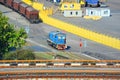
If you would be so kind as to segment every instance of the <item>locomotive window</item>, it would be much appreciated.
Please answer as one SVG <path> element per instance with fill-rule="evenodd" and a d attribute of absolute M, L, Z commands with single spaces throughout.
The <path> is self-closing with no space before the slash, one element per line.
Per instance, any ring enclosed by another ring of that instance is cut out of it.
<path fill-rule="evenodd" d="M 72 12 L 69 13 L 72 15 Z"/>
<path fill-rule="evenodd" d="M 57 38 L 57 36 L 54 37 Z"/>
<path fill-rule="evenodd" d="M 61 36 L 58 36 L 58 39 L 61 39 Z"/>
<path fill-rule="evenodd" d="M 76 12 L 76 15 L 78 15 L 78 12 Z"/>
<path fill-rule="evenodd" d="M 62 39 L 65 39 L 65 36 L 63 36 Z"/>

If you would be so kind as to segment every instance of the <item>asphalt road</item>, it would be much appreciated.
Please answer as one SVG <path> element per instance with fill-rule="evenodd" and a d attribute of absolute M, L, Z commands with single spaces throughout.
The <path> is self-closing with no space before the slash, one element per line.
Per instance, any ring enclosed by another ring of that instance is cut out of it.
<path fill-rule="evenodd" d="M 17 13 L 8 8 L 4 7 L 5 6 L 0 5 L 0 9 L 4 14 L 10 18 L 9 22 L 19 26 L 23 26 L 24 29 L 28 25 L 30 30 L 28 34 L 29 35 L 29 39 L 28 37 L 27 41 L 30 42 L 30 47 L 33 47 L 34 46 L 38 48 L 37 51 L 48 52 L 62 52 L 60 51 L 59 51 L 49 46 L 48 45 L 46 41 L 46 40 L 48 36 L 48 34 L 50 31 L 57 30 L 65 32 L 67 35 L 67 45 L 71 47 L 67 50 L 64 51 L 72 52 L 76 54 L 82 55 L 86 54 L 92 57 L 94 57 L 98 59 L 120 59 L 120 50 L 117 50 L 100 44 L 86 39 L 80 37 L 64 31 L 62 30 L 60 30 L 49 25 L 43 23 L 35 24 L 29 24 L 27 20 L 23 17 Z M 87 47 L 82 47 L 81 50 L 79 46 L 80 40 L 80 39 L 85 40 L 87 43 Z M 83 24 L 88 21 L 86 20 L 84 20 L 83 23 Z M 103 18 L 107 20 L 109 19 L 107 18 Z M 118 19 L 119 19 L 119 17 L 115 17 Z M 92 24 L 91 22 L 90 26 Z M 73 18 L 72 20 L 74 21 Z M 95 21 L 90 21 L 93 22 Z M 49 4 L 51 4 L 50 2 Z"/>

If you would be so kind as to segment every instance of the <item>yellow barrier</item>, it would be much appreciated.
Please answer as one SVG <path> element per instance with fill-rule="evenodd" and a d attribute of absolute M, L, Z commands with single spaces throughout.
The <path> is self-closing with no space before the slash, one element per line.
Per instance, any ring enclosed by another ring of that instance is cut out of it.
<path fill-rule="evenodd" d="M 33 8 L 35 8 L 37 10 L 43 10 L 44 5 L 37 2 L 34 2 L 33 4 Z"/>
<path fill-rule="evenodd" d="M 30 5 L 37 10 L 43 10 L 44 5 L 40 3 L 36 2 L 32 2 L 29 0 L 22 0 L 23 2 L 28 4 L 29 5 Z"/>
<path fill-rule="evenodd" d="M 40 18 L 42 19 L 44 23 L 51 25 L 55 27 L 66 31 L 82 37 L 89 39 L 102 44 L 112 47 L 118 49 L 120 49 L 120 40 L 116 38 L 113 38 L 109 36 L 94 32 L 80 27 L 67 23 L 54 18 L 48 16 L 48 13 L 47 15 L 45 10 L 41 10 L 39 14 Z M 28 2 L 25 1 L 30 1 L 28 0 L 23 0 L 28 4 L 31 4 Z M 38 8 L 37 6 L 35 9 Z"/>
<path fill-rule="evenodd" d="M 98 20 L 102 18 L 101 16 L 84 16 L 85 20 L 86 19 Z"/>
<path fill-rule="evenodd" d="M 28 5 L 32 5 L 32 2 L 29 0 L 21 0 L 24 2 L 28 4 Z"/>
<path fill-rule="evenodd" d="M 29 0 L 23 0 L 23 2 L 28 4 L 29 5 L 30 5 L 35 9 L 39 11 L 44 11 L 45 13 L 43 14 L 52 15 L 53 13 L 53 8 L 52 7 L 50 8 L 44 7 L 44 5 L 40 3 L 36 2 L 32 2 Z"/>

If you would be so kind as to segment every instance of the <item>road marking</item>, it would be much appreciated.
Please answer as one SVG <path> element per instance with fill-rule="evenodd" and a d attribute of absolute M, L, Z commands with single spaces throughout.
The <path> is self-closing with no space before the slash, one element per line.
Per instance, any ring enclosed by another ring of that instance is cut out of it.
<path fill-rule="evenodd" d="M 97 60 L 100 60 L 96 58 L 85 54 L 81 54 L 83 55 L 90 58 Z"/>

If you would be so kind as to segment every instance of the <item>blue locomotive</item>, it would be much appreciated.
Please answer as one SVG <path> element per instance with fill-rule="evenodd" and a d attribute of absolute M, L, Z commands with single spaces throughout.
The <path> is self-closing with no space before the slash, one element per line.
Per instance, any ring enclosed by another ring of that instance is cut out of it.
<path fill-rule="evenodd" d="M 53 47 L 59 50 L 65 50 L 67 48 L 66 43 L 66 34 L 59 31 L 53 31 L 51 32 L 50 32 L 47 40 L 48 44 Z"/>

